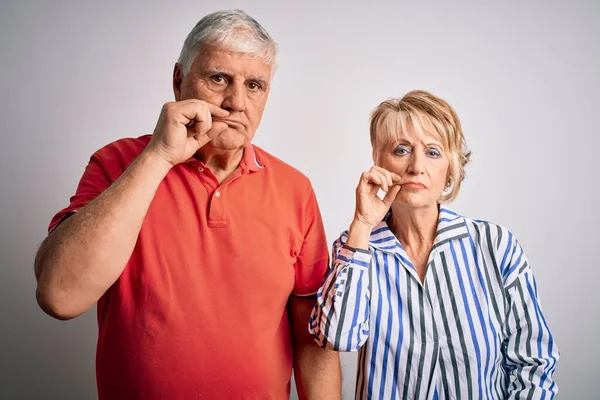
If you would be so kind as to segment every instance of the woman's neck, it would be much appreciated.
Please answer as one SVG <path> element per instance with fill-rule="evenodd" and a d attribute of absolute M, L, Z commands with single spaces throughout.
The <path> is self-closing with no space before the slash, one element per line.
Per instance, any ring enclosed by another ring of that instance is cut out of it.
<path fill-rule="evenodd" d="M 392 231 L 405 248 L 409 248 L 415 251 L 420 252 L 424 250 L 430 251 L 436 236 L 439 213 L 439 209 L 437 204 L 429 207 L 418 208 L 392 205 L 392 212 L 390 220 L 388 223 Z"/>

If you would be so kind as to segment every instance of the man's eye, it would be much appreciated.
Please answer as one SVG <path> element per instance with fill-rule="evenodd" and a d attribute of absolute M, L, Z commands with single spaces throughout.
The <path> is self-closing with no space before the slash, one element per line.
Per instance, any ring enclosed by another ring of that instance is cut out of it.
<path fill-rule="evenodd" d="M 261 89 L 261 85 L 256 82 L 250 82 L 248 85 L 248 87 L 252 90 L 257 90 Z"/>
<path fill-rule="evenodd" d="M 215 75 L 211 77 L 212 80 L 217 83 L 222 83 L 226 80 L 225 79 L 223 76 L 219 75 Z"/>

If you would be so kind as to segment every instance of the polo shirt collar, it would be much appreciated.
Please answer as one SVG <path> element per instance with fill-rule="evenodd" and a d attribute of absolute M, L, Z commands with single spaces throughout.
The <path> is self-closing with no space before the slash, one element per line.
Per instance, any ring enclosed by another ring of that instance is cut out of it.
<path fill-rule="evenodd" d="M 261 163 L 257 156 L 254 145 L 251 143 L 244 149 L 244 153 L 240 164 L 243 168 L 248 170 L 252 172 L 260 171 L 264 168 L 264 164 Z"/>
<path fill-rule="evenodd" d="M 254 145 L 251 143 L 246 146 L 242 158 L 240 162 L 240 167 L 244 170 L 254 172 L 262 170 L 265 166 L 259 159 L 256 153 Z M 202 164 L 204 164 L 200 161 L 194 155 L 185 161 L 186 163 L 193 162 L 199 162 Z"/>

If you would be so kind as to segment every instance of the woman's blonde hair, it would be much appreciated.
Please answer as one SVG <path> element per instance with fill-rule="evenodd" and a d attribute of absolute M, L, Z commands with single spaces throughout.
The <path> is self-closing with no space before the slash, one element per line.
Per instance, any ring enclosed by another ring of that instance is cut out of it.
<path fill-rule="evenodd" d="M 458 194 L 465 175 L 465 166 L 470 160 L 471 152 L 467 147 L 458 115 L 448 103 L 427 91 L 415 90 L 409 92 L 400 99 L 396 98 L 387 99 L 381 103 L 373 110 L 370 120 L 370 137 L 374 158 L 382 146 L 398 138 L 401 132 L 407 132 L 407 126 L 412 127 L 418 134 L 423 135 L 424 130 L 437 136 L 447 152 L 450 164 L 446 190 L 439 200 L 440 203 L 454 200 Z"/>

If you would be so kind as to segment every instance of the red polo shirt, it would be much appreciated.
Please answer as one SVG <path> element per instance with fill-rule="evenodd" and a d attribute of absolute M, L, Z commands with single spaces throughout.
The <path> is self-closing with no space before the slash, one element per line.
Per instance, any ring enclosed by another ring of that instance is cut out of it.
<path fill-rule="evenodd" d="M 290 295 L 307 296 L 317 292 L 328 269 L 328 248 L 316 199 L 309 180 L 295 169 L 253 145 L 249 145 L 233 178 L 221 185 L 202 163 L 193 159 L 172 168 L 160 185 L 145 218 L 133 253 L 122 274 L 98 302 L 97 384 L 100 399 L 289 399 L 292 358 L 291 336 L 286 306 Z M 70 213 L 78 210 L 107 188 L 143 150 L 150 140 L 150 135 L 134 139 L 124 139 L 107 145 L 92 156 L 70 205 L 55 216 L 49 226 L 50 231 Z"/>

